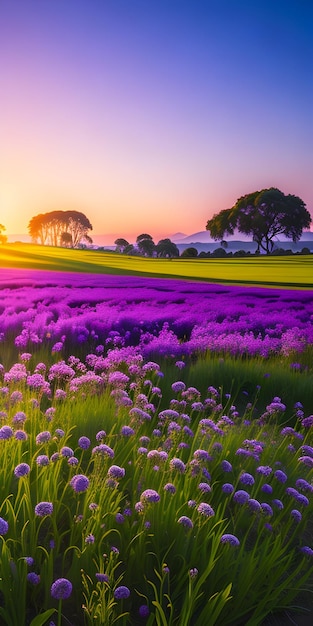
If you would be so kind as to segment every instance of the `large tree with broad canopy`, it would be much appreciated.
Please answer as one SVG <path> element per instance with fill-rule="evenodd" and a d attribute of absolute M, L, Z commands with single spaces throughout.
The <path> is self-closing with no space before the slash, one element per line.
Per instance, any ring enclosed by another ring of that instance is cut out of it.
<path fill-rule="evenodd" d="M 257 251 L 262 250 L 268 254 L 273 250 L 275 236 L 283 235 L 295 242 L 299 241 L 304 228 L 309 228 L 311 221 L 311 216 L 302 199 L 293 195 L 286 195 L 278 189 L 274 187 L 253 192 L 239 198 L 232 208 L 223 210 L 213 216 L 207 223 L 206 228 L 214 240 L 223 240 L 225 235 L 232 235 L 236 229 L 241 233 L 252 236 L 257 245 Z"/>

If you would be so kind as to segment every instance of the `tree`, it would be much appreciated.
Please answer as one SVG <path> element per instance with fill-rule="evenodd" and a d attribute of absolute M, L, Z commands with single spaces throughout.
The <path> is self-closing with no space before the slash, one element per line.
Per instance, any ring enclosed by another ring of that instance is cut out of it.
<path fill-rule="evenodd" d="M 71 234 L 67 232 L 62 232 L 60 240 L 61 246 L 68 247 L 72 247 L 72 238 Z"/>
<path fill-rule="evenodd" d="M 152 256 L 152 255 L 155 250 L 155 244 L 154 244 L 152 236 L 148 234 L 142 234 L 137 237 L 136 241 L 137 247 L 140 253 L 145 256 Z"/>
<path fill-rule="evenodd" d="M 188 247 L 182 252 L 181 257 L 184 258 L 195 258 L 198 256 L 198 252 L 197 248 L 193 247 Z"/>
<path fill-rule="evenodd" d="M 211 237 L 216 240 L 223 240 L 225 234 L 233 234 L 235 229 L 246 235 L 250 235 L 257 244 L 257 252 L 260 253 L 260 248 L 268 254 L 272 251 L 274 244 L 274 238 L 278 235 L 283 235 L 293 240 L 295 244 L 300 238 L 304 228 L 308 228 L 312 220 L 303 200 L 293 195 L 286 195 L 277 188 L 271 188 L 253 192 L 239 198 L 232 208 L 223 210 L 213 216 L 207 223 L 206 228 L 210 233 Z"/>
<path fill-rule="evenodd" d="M 7 236 L 3 234 L 3 230 L 4 232 L 6 229 L 1 223 L 0 225 L 0 244 L 5 244 L 7 241 Z"/>
<path fill-rule="evenodd" d="M 35 243 L 39 242 L 42 246 L 46 244 L 55 246 L 64 245 L 64 234 L 71 236 L 71 246 L 77 248 L 82 242 L 93 243 L 87 231 L 92 230 L 92 226 L 89 220 L 83 213 L 76 211 L 65 211 L 57 210 L 31 217 L 28 227 L 29 234 Z M 67 243 L 69 243 L 69 237 L 67 237 Z"/>
<path fill-rule="evenodd" d="M 129 242 L 125 239 L 123 238 L 119 238 L 115 240 L 114 243 L 116 246 L 116 252 L 121 253 L 123 253 L 128 246 L 129 246 Z"/>
<path fill-rule="evenodd" d="M 165 238 L 165 239 L 160 240 L 156 246 L 156 248 L 157 256 L 160 257 L 164 258 L 168 257 L 172 258 L 175 257 L 179 257 L 179 250 L 175 243 L 170 240 L 169 238 Z"/>

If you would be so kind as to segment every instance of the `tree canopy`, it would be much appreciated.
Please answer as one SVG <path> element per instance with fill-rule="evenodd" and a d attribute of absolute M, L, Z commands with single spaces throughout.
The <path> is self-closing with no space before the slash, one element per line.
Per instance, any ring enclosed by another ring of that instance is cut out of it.
<path fill-rule="evenodd" d="M 82 242 L 93 243 L 87 231 L 92 230 L 92 226 L 85 214 L 74 210 L 64 211 L 58 210 L 33 216 L 30 221 L 28 227 L 29 234 L 34 242 L 43 245 L 51 245 L 55 246 L 64 245 L 72 247 L 78 247 Z"/>
<path fill-rule="evenodd" d="M 157 256 L 160 257 L 164 258 L 169 257 L 167 258 L 179 257 L 179 250 L 175 243 L 170 240 L 169 238 L 164 238 L 166 239 L 161 239 L 156 246 L 156 248 Z"/>
<path fill-rule="evenodd" d="M 0 244 L 3 244 L 7 242 L 7 236 L 3 234 L 3 230 L 4 232 L 6 229 L 1 223 L 0 225 Z"/>
<path fill-rule="evenodd" d="M 138 249 L 140 253 L 141 254 L 145 256 L 152 256 L 154 251 L 155 251 L 155 244 L 151 235 L 147 234 L 142 234 L 137 236 L 136 240 L 136 244 Z"/>
<path fill-rule="evenodd" d="M 253 192 L 239 198 L 232 208 L 223 210 L 213 216 L 207 223 L 206 228 L 214 240 L 223 240 L 225 235 L 232 235 L 236 229 L 243 234 L 252 236 L 257 245 L 257 251 L 264 250 L 268 255 L 273 249 L 275 236 L 283 235 L 294 242 L 299 241 L 304 228 L 308 228 L 312 220 L 310 214 L 301 198 L 293 195 L 286 195 L 278 189 L 274 187 Z"/>

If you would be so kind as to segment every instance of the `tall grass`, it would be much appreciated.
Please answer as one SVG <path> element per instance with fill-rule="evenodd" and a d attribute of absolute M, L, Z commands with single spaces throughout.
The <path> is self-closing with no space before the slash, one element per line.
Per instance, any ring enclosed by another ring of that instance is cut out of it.
<path fill-rule="evenodd" d="M 38 364 L 37 354 L 20 359 L 27 369 L 27 377 L 2 370 L 0 446 L 1 491 L 0 504 L 0 625 L 11 626 L 55 624 L 82 626 L 92 624 L 207 625 L 224 624 L 258 626 L 270 614 L 295 607 L 300 591 L 308 598 L 313 584 L 311 533 L 313 452 L 309 428 L 303 419 L 308 413 L 290 406 L 294 428 L 284 430 L 286 401 L 270 398 L 272 389 L 255 389 L 264 370 L 261 362 L 250 360 L 251 390 L 242 403 L 240 394 L 249 371 L 247 362 L 207 357 L 182 367 L 167 359 L 157 363 L 128 358 L 102 371 L 102 383 L 94 376 L 95 359 L 69 361 L 76 374 L 69 380 L 60 361 L 60 374 L 52 386 L 52 394 L 45 394 L 43 385 L 36 387 L 31 377 Z M 52 583 L 64 577 L 73 588 L 68 598 L 58 600 L 51 596 Z M 43 348 L 39 359 L 46 364 L 45 379 L 51 379 L 51 354 Z M 76 383 L 87 368 L 91 373 L 90 382 L 77 387 Z M 36 513 L 36 504 L 50 505 L 45 515 Z M 30 471 L 19 477 L 20 463 L 26 463 Z M 235 493 L 245 491 L 245 501 L 237 501 Z M 290 373 L 290 380 L 301 381 L 302 374 Z M 232 490 L 224 491 L 225 483 L 232 485 Z M 72 479 L 82 480 L 82 488 Z"/>

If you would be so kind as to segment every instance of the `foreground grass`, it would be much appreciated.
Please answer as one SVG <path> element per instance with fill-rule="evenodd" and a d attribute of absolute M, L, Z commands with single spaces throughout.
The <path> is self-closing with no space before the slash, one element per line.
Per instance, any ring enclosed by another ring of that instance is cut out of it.
<path fill-rule="evenodd" d="M 51 352 L 43 349 L 40 355 L 41 378 L 22 375 L 36 371 L 39 354 L 21 356 L 16 369 L 2 373 L 4 385 L 1 390 L 2 412 L 0 471 L 0 626 L 49 626 L 51 617 L 58 626 L 123 625 L 170 626 L 261 625 L 268 614 L 296 608 L 298 593 L 304 593 L 301 604 L 305 606 L 312 590 L 313 574 L 311 539 L 313 459 L 300 462 L 305 452 L 312 454 L 310 430 L 293 411 L 296 430 L 284 429 L 284 406 L 277 400 L 265 409 L 263 395 L 257 397 L 256 384 L 264 372 L 258 360 L 250 360 L 251 390 L 239 410 L 238 399 L 249 375 L 244 361 L 206 357 L 181 369 L 168 359 L 158 363 L 127 360 L 118 363 L 100 359 L 95 377 L 91 358 L 85 360 L 90 374 L 82 386 L 83 360 L 69 359 L 76 374 L 71 376 L 61 360 L 51 368 Z M 49 590 L 54 580 L 65 577 L 72 585 L 70 597 L 56 603 Z M 71 481 L 75 475 L 84 477 L 80 488 Z M 44 381 L 50 381 L 51 393 L 45 393 Z M 47 512 L 36 513 L 38 503 Z M 220 381 L 219 388 L 214 387 L 214 380 Z"/>
<path fill-rule="evenodd" d="M 213 282 L 226 282 L 232 284 L 239 284 L 305 288 L 311 288 L 313 284 L 313 255 L 306 256 L 298 255 L 287 257 L 266 257 L 211 259 L 153 259 L 138 257 L 129 257 L 113 253 L 88 250 L 75 250 L 46 246 L 27 244 L 9 244 L 0 247 L 0 268 L 25 268 L 60 271 L 115 274 L 146 275 L 162 277 L 172 277 Z"/>

